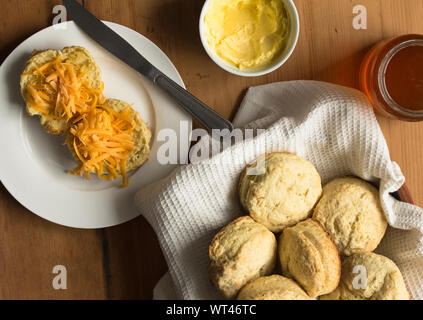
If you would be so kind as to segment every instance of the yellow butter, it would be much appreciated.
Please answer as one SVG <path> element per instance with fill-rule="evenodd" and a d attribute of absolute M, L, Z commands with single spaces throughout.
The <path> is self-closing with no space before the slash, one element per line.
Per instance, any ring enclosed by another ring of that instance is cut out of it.
<path fill-rule="evenodd" d="M 285 8 L 281 0 L 213 0 L 210 4 L 209 8 L 205 15 L 206 35 L 209 46 L 224 60 L 241 69 L 246 69 L 259 67 L 270 63 L 284 48 L 288 38 L 290 26 L 289 19 Z"/>

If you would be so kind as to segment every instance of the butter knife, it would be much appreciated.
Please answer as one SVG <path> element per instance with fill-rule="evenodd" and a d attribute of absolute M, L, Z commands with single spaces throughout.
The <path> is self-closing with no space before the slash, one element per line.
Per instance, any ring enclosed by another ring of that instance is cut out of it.
<path fill-rule="evenodd" d="M 149 79 L 155 84 L 164 90 L 178 102 L 178 104 L 205 128 L 210 132 L 213 129 L 228 129 L 231 133 L 233 129 L 232 123 L 206 105 L 168 77 L 148 61 L 133 47 L 125 40 L 88 11 L 75 0 L 63 0 L 63 3 L 75 23 L 87 34 L 104 48 L 115 56 L 140 73 Z"/>

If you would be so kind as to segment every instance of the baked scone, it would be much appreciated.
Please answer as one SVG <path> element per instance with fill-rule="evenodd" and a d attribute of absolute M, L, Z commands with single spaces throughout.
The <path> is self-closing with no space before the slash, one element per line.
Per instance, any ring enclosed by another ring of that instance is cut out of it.
<path fill-rule="evenodd" d="M 241 288 L 249 281 L 256 278 L 270 274 L 274 268 L 276 260 L 277 250 L 277 242 L 274 234 L 267 229 L 262 225 L 256 222 L 248 216 L 244 216 L 233 221 L 223 228 L 218 233 L 214 238 L 209 248 L 209 255 L 211 262 L 209 270 L 210 279 L 219 290 L 226 298 L 231 299 L 235 298 Z"/>
<path fill-rule="evenodd" d="M 372 252 L 377 247 L 384 235 L 387 227 L 387 222 L 381 206 L 378 190 L 372 185 L 360 179 L 352 177 L 341 177 L 333 180 L 324 186 L 322 197 L 314 209 L 313 218 L 321 223 L 332 237 L 341 255 L 350 255 L 356 253 Z"/>
<path fill-rule="evenodd" d="M 342 274 L 340 284 L 338 288 L 330 294 L 320 297 L 323 300 L 409 300 L 410 296 L 405 285 L 402 275 L 399 269 L 393 261 L 386 257 L 375 253 L 362 253 L 358 254 L 354 254 L 342 261 Z"/>
<path fill-rule="evenodd" d="M 262 277 L 251 281 L 240 290 L 237 300 L 310 300 L 310 298 L 296 282 L 288 278 L 278 275 L 270 275 L 272 276 Z"/>
<path fill-rule="evenodd" d="M 248 168 L 253 168 L 257 166 L 257 161 L 247 167 L 244 171 L 241 177 L 239 187 L 239 194 L 241 203 L 253 219 L 267 227 L 270 231 L 279 232 L 286 227 L 291 226 L 309 217 L 313 208 L 321 195 L 322 189 L 320 176 L 314 166 L 309 162 L 293 154 L 281 152 L 282 153 L 272 153 L 265 156 L 265 166 L 261 175 L 247 175 Z"/>
<path fill-rule="evenodd" d="M 62 50 L 55 50 L 35 51 L 27 63 L 21 76 L 20 83 L 21 92 L 26 102 L 26 110 L 31 116 L 36 115 L 40 115 L 40 121 L 46 131 L 52 134 L 61 134 L 65 133 L 69 126 L 69 120 L 79 112 L 86 110 L 87 106 L 95 100 L 102 102 L 103 98 L 102 94 L 103 84 L 101 78 L 101 72 L 92 55 L 85 49 L 81 47 L 74 46 L 67 47 Z"/>
<path fill-rule="evenodd" d="M 309 296 L 313 298 L 317 296 L 329 293 L 336 289 L 339 283 L 341 272 L 341 264 L 339 255 L 335 245 L 330 236 L 318 222 L 311 219 L 308 219 L 284 230 L 279 240 L 279 256 L 282 269 L 282 274 L 287 277 L 295 279 L 299 283 Z"/>
<path fill-rule="evenodd" d="M 66 143 L 78 164 L 78 166 L 73 173 L 81 175 L 85 174 L 96 173 L 100 178 L 107 179 L 115 179 L 122 175 L 124 179 L 123 185 L 127 184 L 125 173 L 136 169 L 149 159 L 151 132 L 139 114 L 127 103 L 123 101 L 115 99 L 107 99 L 104 103 L 100 105 L 94 110 L 94 114 L 88 113 L 81 115 L 79 120 L 75 119 L 74 123 L 68 132 L 66 138 Z M 99 157 L 101 161 L 95 162 Z"/>

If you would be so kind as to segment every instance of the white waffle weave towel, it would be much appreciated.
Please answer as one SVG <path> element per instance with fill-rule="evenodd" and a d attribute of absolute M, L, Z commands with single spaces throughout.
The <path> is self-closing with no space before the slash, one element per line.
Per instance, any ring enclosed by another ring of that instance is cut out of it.
<path fill-rule="evenodd" d="M 423 209 L 397 200 L 389 194 L 398 190 L 405 181 L 398 164 L 391 161 L 386 143 L 372 109 L 366 97 L 357 90 L 315 81 L 295 81 L 269 84 L 249 89 L 242 103 L 234 122 L 236 128 L 265 128 L 265 132 L 235 145 L 214 156 L 211 160 L 179 167 L 168 177 L 139 191 L 136 197 L 137 206 L 156 232 L 169 267 L 170 276 L 163 279 L 155 291 L 155 298 L 173 298 L 172 292 L 176 292 L 176 297 L 182 299 L 216 299 L 221 297 L 208 280 L 208 246 L 219 229 L 233 219 L 245 213 L 239 205 L 237 190 L 239 175 L 246 165 L 264 153 L 282 151 L 295 153 L 313 163 L 322 177 L 323 184 L 341 175 L 355 175 L 379 185 L 381 202 L 390 226 L 377 251 L 394 260 L 401 270 L 413 299 L 423 299 Z M 199 143 L 211 143 L 209 136 L 205 136 Z"/>

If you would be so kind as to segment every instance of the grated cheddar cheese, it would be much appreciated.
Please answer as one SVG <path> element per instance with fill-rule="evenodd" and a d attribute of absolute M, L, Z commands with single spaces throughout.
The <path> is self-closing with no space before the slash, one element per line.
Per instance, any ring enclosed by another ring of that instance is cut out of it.
<path fill-rule="evenodd" d="M 119 112 L 105 105 L 103 95 L 104 83 L 100 89 L 92 88 L 88 82 L 83 79 L 87 71 L 67 61 L 63 61 L 61 54 L 57 58 L 37 68 L 28 75 L 34 75 L 26 86 L 25 97 L 31 107 L 50 119 L 63 120 L 70 124 L 67 137 L 69 145 L 80 162 L 80 165 L 68 174 L 85 176 L 89 180 L 91 173 L 96 173 L 101 180 L 113 180 L 122 177 L 122 187 L 129 185 L 126 164 L 135 147 L 133 131 L 137 125 L 132 114 L 132 108 L 128 107 Z"/>
<path fill-rule="evenodd" d="M 31 79 L 26 87 L 25 94 L 26 99 L 31 107 L 47 117 L 52 119 L 68 121 L 77 114 L 87 112 L 90 107 L 95 107 L 98 101 L 104 99 L 102 94 L 104 87 L 104 83 L 100 89 L 94 89 L 83 78 L 86 72 L 68 61 L 63 61 L 60 54 L 57 58 L 35 69 L 31 74 L 35 76 Z"/>
<path fill-rule="evenodd" d="M 130 154 L 134 151 L 133 130 L 135 129 L 136 123 L 131 114 L 131 109 L 129 106 L 120 112 L 114 110 L 104 105 L 99 105 L 80 115 L 73 121 L 73 125 L 70 129 L 70 134 L 69 139 L 75 153 L 81 163 L 71 174 L 80 175 L 90 179 L 90 173 L 96 173 L 100 179 L 109 180 L 116 179 L 122 176 L 122 187 L 126 187 L 129 183 L 126 170 L 126 163 Z"/>

